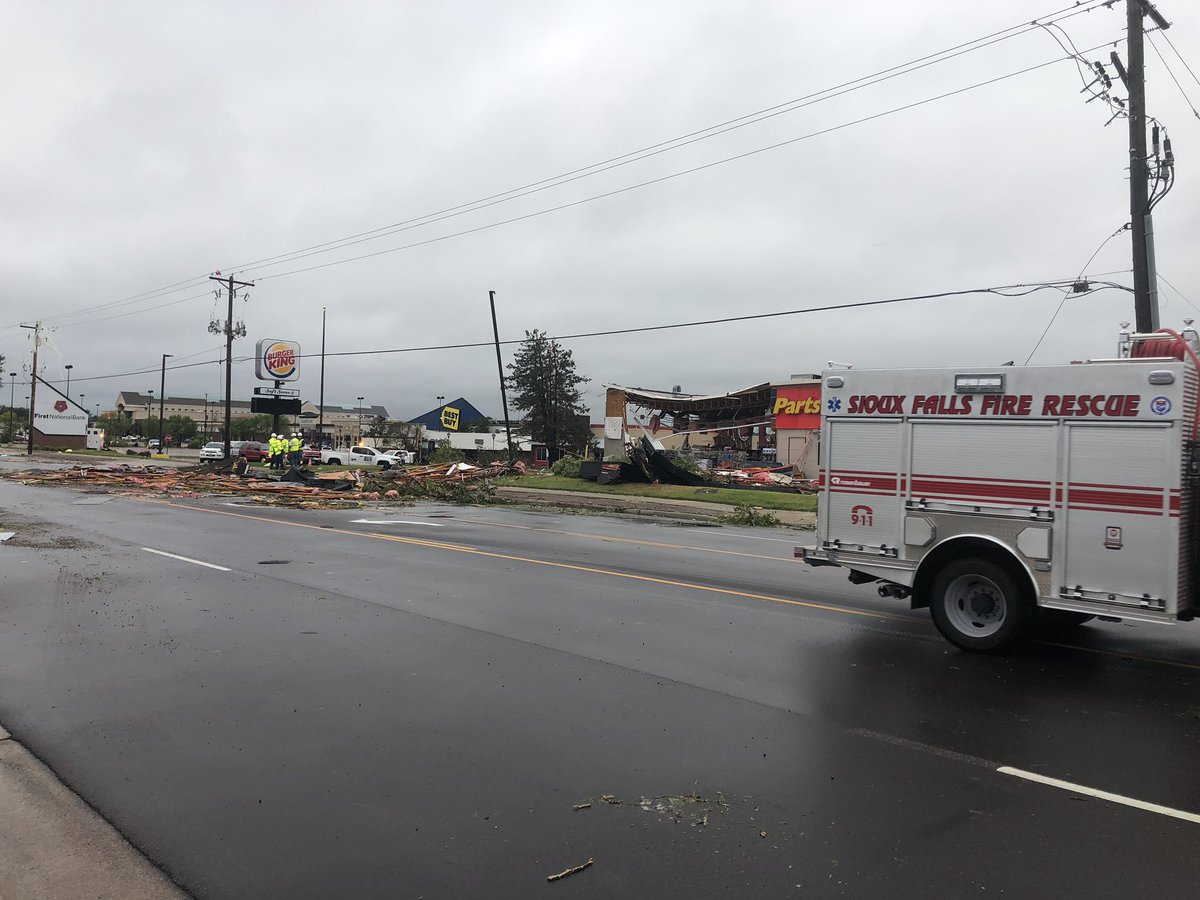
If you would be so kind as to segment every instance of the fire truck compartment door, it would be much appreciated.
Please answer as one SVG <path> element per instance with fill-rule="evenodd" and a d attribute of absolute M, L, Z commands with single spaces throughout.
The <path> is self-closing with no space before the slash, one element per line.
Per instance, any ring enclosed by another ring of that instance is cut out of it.
<path fill-rule="evenodd" d="M 1174 587 L 1178 569 L 1177 549 L 1179 518 L 1171 514 L 1171 488 L 1177 486 L 1180 464 L 1175 433 L 1168 427 L 1071 425 L 1069 431 L 1063 503 L 1066 521 L 1065 557 L 1058 586 L 1070 592 L 1078 588 L 1084 592 L 1083 598 L 1118 606 L 1138 605 L 1143 598 L 1155 602 L 1166 599 L 1170 612 L 1174 609 Z"/>
<path fill-rule="evenodd" d="M 901 458 L 903 450 L 900 420 L 862 420 L 842 419 L 829 422 L 823 513 L 827 516 L 827 539 L 868 549 L 895 548 L 901 543 L 901 499 L 898 487 Z"/>

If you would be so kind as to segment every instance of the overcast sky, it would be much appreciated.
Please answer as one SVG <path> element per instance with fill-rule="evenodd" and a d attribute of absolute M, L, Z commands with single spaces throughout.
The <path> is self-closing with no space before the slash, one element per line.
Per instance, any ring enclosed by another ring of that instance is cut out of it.
<path fill-rule="evenodd" d="M 0 343 L 9 372 L 29 367 L 29 333 L 13 326 L 43 317 L 54 345 L 42 355 L 44 377 L 61 380 L 72 363 L 71 395 L 110 410 L 119 391 L 158 388 L 160 354 L 204 365 L 167 371 L 168 394 L 220 396 L 222 340 L 206 328 L 225 313 L 204 277 L 216 271 L 258 282 L 236 309 L 249 334 L 235 343 L 235 397 L 251 393 L 255 339 L 299 340 L 304 398 L 317 400 L 322 306 L 328 308 L 327 350 L 345 352 L 491 340 L 487 291 L 495 290 L 503 340 L 535 328 L 559 335 L 1074 277 L 1103 239 L 1128 220 L 1127 128 L 1097 101 L 1086 104 L 1077 68 L 1068 61 L 802 141 L 794 139 L 1064 56 L 1048 32 L 1038 29 L 928 68 L 550 189 L 314 256 L 256 268 L 244 265 L 463 205 L 763 110 L 1060 10 L 1066 0 L 769 2 L 510 0 L 506 2 L 3 2 L 0 108 L 7 134 L 0 146 Z M 864 367 L 1025 362 L 1064 295 L 1048 290 L 1017 299 L 982 295 L 571 342 L 595 417 L 603 415 L 603 382 L 711 393 L 822 369 L 832 359 Z M 325 401 L 353 405 L 359 395 L 406 419 L 462 394 L 490 415 L 500 413 L 494 351 L 484 348 L 328 358 Z M 1172 133 L 1180 183 L 1155 212 L 1159 272 L 1199 306 L 1200 127 L 1152 47 L 1146 47 L 1149 109 Z M 1120 322 L 1133 319 L 1131 294 L 1112 290 L 1066 301 L 1034 363 L 1112 355 Z M 1061 23 L 1080 51 L 1125 38 L 1123 3 Z M 1175 48 L 1200 73 L 1200 12 L 1181 0 L 1162 0 Z M 1122 233 L 1097 254 L 1087 273 L 1131 285 L 1129 235 Z M 779 148 L 554 212 L 543 211 L 786 141 Z M 1160 35 L 1154 41 L 1197 106 L 1200 87 Z M 1164 284 L 1163 324 L 1200 314 Z M 445 239 L 309 272 L 289 271 L 439 238 Z M 1084 54 L 1107 61 L 1108 46 Z"/>

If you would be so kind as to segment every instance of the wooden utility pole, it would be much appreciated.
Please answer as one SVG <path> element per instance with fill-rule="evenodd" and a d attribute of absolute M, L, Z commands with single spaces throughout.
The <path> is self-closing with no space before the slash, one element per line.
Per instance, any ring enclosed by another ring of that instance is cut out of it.
<path fill-rule="evenodd" d="M 1162 30 L 1170 25 L 1147 0 L 1127 0 L 1127 49 L 1128 63 L 1122 75 L 1128 90 L 1128 111 L 1130 154 L 1130 213 L 1136 330 L 1140 333 L 1155 332 L 1159 327 L 1156 276 L 1154 264 L 1153 227 L 1149 204 L 1149 172 L 1146 127 L 1147 123 L 1144 68 L 1144 16 L 1149 15 Z"/>
<path fill-rule="evenodd" d="M 318 434 L 317 448 L 321 451 L 325 449 L 323 433 L 323 419 L 325 372 L 326 332 L 326 308 L 322 307 L 322 314 L 321 362 L 320 374 L 319 395 Z"/>
<path fill-rule="evenodd" d="M 32 326 L 22 324 L 21 328 L 34 330 L 34 342 L 30 391 L 30 403 L 28 414 L 27 455 L 32 455 L 34 447 L 34 412 L 36 405 L 36 389 L 38 366 L 37 360 L 40 343 L 40 334 L 41 324 L 39 320 Z"/>
<path fill-rule="evenodd" d="M 252 287 L 254 282 L 243 282 L 235 280 L 232 276 L 222 277 L 217 276 L 208 277 L 226 287 L 228 304 L 227 315 L 223 330 L 226 342 L 225 357 L 226 368 L 225 379 L 224 447 L 224 457 L 228 460 L 231 454 L 231 401 L 232 343 L 234 338 L 233 305 L 237 287 Z"/>

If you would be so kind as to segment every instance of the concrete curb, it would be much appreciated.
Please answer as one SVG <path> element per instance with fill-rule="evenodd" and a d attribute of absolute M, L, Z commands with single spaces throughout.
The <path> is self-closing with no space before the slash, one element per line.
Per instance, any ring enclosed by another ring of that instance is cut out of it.
<path fill-rule="evenodd" d="M 176 900 L 188 897 L 110 825 L 58 779 L 51 771 L 0 727 L 0 847 L 0 897 L 4 900 L 70 900 L 88 898 L 112 898 L 116 900 Z"/>
<path fill-rule="evenodd" d="M 730 504 L 688 500 L 673 500 L 623 495 L 619 496 L 552 489 L 501 486 L 496 489 L 498 494 L 513 501 L 563 509 L 579 509 L 616 514 L 702 522 L 715 522 L 732 512 L 735 508 Z M 812 512 L 781 510 L 767 510 L 787 527 L 809 529 L 814 528 L 816 515 Z"/>

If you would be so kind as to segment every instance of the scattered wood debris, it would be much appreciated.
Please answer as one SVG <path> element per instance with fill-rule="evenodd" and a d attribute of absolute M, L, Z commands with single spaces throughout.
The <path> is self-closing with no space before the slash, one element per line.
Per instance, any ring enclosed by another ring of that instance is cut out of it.
<path fill-rule="evenodd" d="M 576 811 L 587 809 L 592 807 L 593 804 L 589 801 L 574 805 L 573 808 Z"/>
<path fill-rule="evenodd" d="M 547 881 L 552 882 L 566 877 L 586 869 L 594 864 L 594 859 L 590 857 L 587 861 L 581 864 L 567 869 L 561 872 L 547 876 Z"/>
<path fill-rule="evenodd" d="M 463 463 L 392 469 L 366 475 L 360 470 L 320 472 L 307 468 L 294 468 L 280 475 L 272 472 L 244 464 L 236 468 L 204 466 L 186 469 L 151 465 L 120 464 L 100 466 L 81 466 L 64 470 L 33 470 L 0 473 L 4 477 L 24 484 L 82 486 L 121 493 L 160 495 L 184 498 L 212 495 L 239 496 L 274 505 L 299 506 L 355 505 L 368 501 L 423 497 L 460 502 L 503 502 L 491 488 L 490 479 L 515 470 L 503 465 L 478 467 Z"/>

